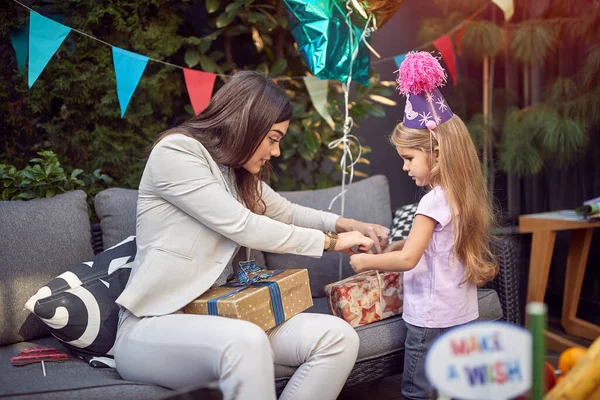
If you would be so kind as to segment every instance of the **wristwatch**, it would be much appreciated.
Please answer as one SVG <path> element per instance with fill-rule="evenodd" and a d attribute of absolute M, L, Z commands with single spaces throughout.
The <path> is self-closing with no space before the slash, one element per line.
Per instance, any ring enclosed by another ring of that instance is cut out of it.
<path fill-rule="evenodd" d="M 327 252 L 330 252 L 334 250 L 338 239 L 338 233 L 332 231 L 328 231 L 324 233 L 330 238 L 330 243 L 328 248 L 323 251 Z"/>

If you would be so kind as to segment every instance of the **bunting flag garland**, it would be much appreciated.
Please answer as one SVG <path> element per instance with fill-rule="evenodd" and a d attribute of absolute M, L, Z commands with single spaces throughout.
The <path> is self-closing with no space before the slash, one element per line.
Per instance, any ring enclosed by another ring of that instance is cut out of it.
<path fill-rule="evenodd" d="M 334 129 L 334 122 L 332 118 L 327 109 L 328 80 L 321 80 L 314 76 L 304 77 L 304 80 L 307 90 L 315 108 L 332 129 Z"/>
<path fill-rule="evenodd" d="M 54 21 L 30 10 L 29 48 L 28 75 L 28 86 L 30 89 L 71 30 L 71 28 Z"/>
<path fill-rule="evenodd" d="M 395 65 L 396 63 L 398 69 L 404 60 L 406 56 L 406 53 L 404 53 L 394 57 Z"/>
<path fill-rule="evenodd" d="M 27 57 L 29 46 L 29 21 L 22 29 L 15 32 L 9 34 L 11 42 L 16 54 L 17 63 L 19 71 L 23 75 L 27 61 Z"/>
<path fill-rule="evenodd" d="M 117 90 L 121 111 L 121 117 L 123 117 L 148 62 L 152 61 L 183 70 L 185 82 L 195 114 L 200 113 L 209 103 L 217 76 L 228 77 L 224 75 L 219 75 L 190 69 L 121 49 L 81 31 L 69 27 L 38 14 L 30 8 L 16 0 L 12 0 L 30 10 L 29 30 L 25 29 L 10 34 L 11 42 L 16 53 L 19 71 L 23 72 L 26 62 L 28 66 L 28 85 L 30 89 L 71 30 L 111 47 L 117 83 Z M 462 41 L 466 24 L 482 12 L 491 4 L 495 4 L 503 10 L 507 22 L 514 14 L 514 0 L 491 0 L 483 5 L 468 18 L 434 41 L 424 44 L 413 50 L 414 51 L 433 45 L 441 54 L 455 86 L 456 82 L 456 65 L 454 49 L 449 35 L 454 35 L 458 55 L 462 55 Z M 328 80 L 319 81 L 315 76 L 309 78 L 305 77 L 279 77 L 279 80 L 293 80 L 304 79 L 307 89 L 316 109 L 329 125 L 334 128 L 334 122 L 326 107 L 327 101 Z M 377 64 L 392 59 L 399 68 L 407 53 L 378 60 L 371 64 Z M 22 48 L 28 48 L 28 55 Z"/>
<path fill-rule="evenodd" d="M 423 50 L 432 45 L 441 52 L 438 45 L 447 50 L 447 59 L 443 60 L 448 64 L 449 70 L 452 66 L 451 76 L 452 75 L 454 85 L 456 85 L 455 74 L 455 69 L 456 65 L 453 48 L 449 39 L 444 37 L 447 36 L 454 35 L 456 46 L 457 54 L 462 56 L 462 41 L 467 24 L 480 14 L 492 4 L 497 2 L 506 3 L 510 2 L 512 6 L 512 0 L 492 0 L 489 2 L 484 4 L 467 18 L 452 28 L 444 35 L 432 41 L 423 44 L 411 50 L 412 51 L 418 51 Z M 407 53 L 403 53 L 398 55 L 384 58 L 371 62 L 371 65 L 376 65 L 393 59 L 395 63 L 399 66 Z M 444 59 L 444 52 L 442 56 Z"/>
<path fill-rule="evenodd" d="M 505 17 L 505 21 L 508 22 L 512 17 L 514 13 L 514 1 L 512 0 L 492 0 L 492 2 L 498 6 L 503 12 Z"/>
<path fill-rule="evenodd" d="M 205 109 L 208 105 L 212 96 L 212 93 L 217 75 L 213 73 L 209 73 L 185 68 L 183 70 L 186 85 L 191 103 L 195 113 L 197 115 Z"/>
<path fill-rule="evenodd" d="M 116 77 L 117 93 L 120 105 L 121 113 L 121 118 L 123 118 L 124 114 L 148 62 L 149 58 L 145 56 L 135 53 L 113 46 L 112 49 L 114 66 Z"/>
<path fill-rule="evenodd" d="M 462 56 L 462 42 L 465 32 L 467 23 L 471 20 L 469 19 L 463 23 L 461 27 L 454 33 L 454 40 L 456 47 L 456 52 L 458 56 Z"/>
<path fill-rule="evenodd" d="M 456 66 L 453 46 L 449 35 L 447 33 L 441 37 L 433 41 L 433 44 L 439 52 L 440 52 L 449 72 L 449 73 L 452 78 L 454 87 L 457 83 L 456 78 Z"/>

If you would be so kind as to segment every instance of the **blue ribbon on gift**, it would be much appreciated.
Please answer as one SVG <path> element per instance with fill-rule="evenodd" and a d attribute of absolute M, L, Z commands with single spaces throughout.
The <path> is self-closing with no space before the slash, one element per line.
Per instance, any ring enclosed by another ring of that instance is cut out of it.
<path fill-rule="evenodd" d="M 236 287 L 236 289 L 224 295 L 208 301 L 208 311 L 209 315 L 218 315 L 217 302 L 231 296 L 250 287 L 268 287 L 271 299 L 271 303 L 275 319 L 276 326 L 282 323 L 286 320 L 282 303 L 280 288 L 277 282 L 265 281 L 265 279 L 269 279 L 279 274 L 285 270 L 280 269 L 257 275 L 251 278 L 244 283 L 240 282 L 234 282 L 223 285 L 229 287 Z"/>
<path fill-rule="evenodd" d="M 239 262 L 239 267 L 236 271 L 236 275 L 238 282 L 243 283 L 247 283 L 250 279 L 250 274 L 261 271 L 263 269 L 259 266 L 258 266 L 255 260 L 249 260 L 245 261 Z"/>

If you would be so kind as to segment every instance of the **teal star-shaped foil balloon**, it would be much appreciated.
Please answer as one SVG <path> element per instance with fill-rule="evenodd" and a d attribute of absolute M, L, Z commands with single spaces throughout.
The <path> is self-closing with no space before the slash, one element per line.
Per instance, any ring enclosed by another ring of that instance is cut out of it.
<path fill-rule="evenodd" d="M 284 0 L 287 10 L 288 21 L 291 31 L 297 42 L 299 50 L 312 73 L 320 79 L 326 80 L 331 79 L 346 82 L 350 72 L 350 65 L 352 54 L 348 24 L 346 22 L 346 11 L 345 2 L 341 0 Z M 359 50 L 352 67 L 352 79 L 357 82 L 369 86 L 369 55 L 367 47 L 359 39 L 363 30 L 352 23 L 353 33 L 353 47 L 359 46 Z"/>

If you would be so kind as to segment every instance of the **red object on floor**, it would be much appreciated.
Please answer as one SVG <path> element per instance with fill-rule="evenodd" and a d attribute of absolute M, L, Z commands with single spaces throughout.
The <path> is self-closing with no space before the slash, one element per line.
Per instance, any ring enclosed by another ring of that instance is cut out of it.
<path fill-rule="evenodd" d="M 35 348 L 26 349 L 19 352 L 19 356 L 9 358 L 12 365 L 19 366 L 43 361 L 58 362 L 69 361 L 69 356 L 64 353 L 60 353 L 56 348 L 52 348 L 34 347 Z"/>

